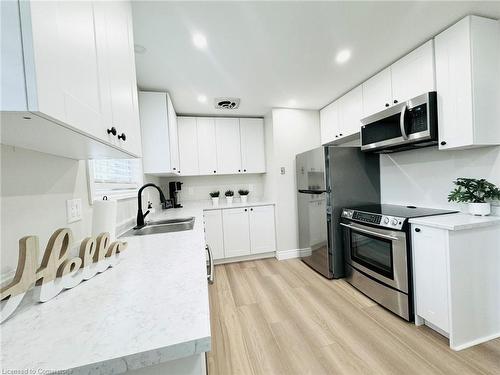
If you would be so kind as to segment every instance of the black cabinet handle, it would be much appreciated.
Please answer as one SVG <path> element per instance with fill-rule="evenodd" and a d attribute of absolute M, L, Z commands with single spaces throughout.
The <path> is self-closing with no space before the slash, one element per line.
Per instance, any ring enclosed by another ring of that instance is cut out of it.
<path fill-rule="evenodd" d="M 248 170 L 245 169 L 242 171 L 246 172 Z"/>
<path fill-rule="evenodd" d="M 440 142 L 441 145 L 443 146 L 447 144 L 445 141 Z"/>
<path fill-rule="evenodd" d="M 178 173 L 180 174 L 181 172 L 179 169 Z"/>
<path fill-rule="evenodd" d="M 126 141 L 126 137 L 125 133 L 120 134 L 122 135 L 118 135 L 118 139 L 120 139 L 124 141 Z"/>
<path fill-rule="evenodd" d="M 335 138 L 338 138 L 338 135 L 335 135 Z"/>
<path fill-rule="evenodd" d="M 419 228 L 415 228 L 415 232 L 419 232 L 422 230 Z"/>
<path fill-rule="evenodd" d="M 396 104 L 398 103 L 398 100 L 394 100 L 393 103 Z"/>
<path fill-rule="evenodd" d="M 114 127 L 110 128 L 112 129 L 107 129 L 107 133 L 109 134 L 113 134 L 111 135 L 116 136 L 117 132 L 116 128 Z"/>
<path fill-rule="evenodd" d="M 390 106 L 388 102 L 387 104 L 386 102 L 385 107 L 389 107 Z"/>
<path fill-rule="evenodd" d="M 240 168 L 238 171 L 239 172 L 241 172 Z"/>
<path fill-rule="evenodd" d="M 244 209 L 245 212 L 247 212 L 247 209 Z"/>
<path fill-rule="evenodd" d="M 253 211 L 253 208 L 249 209 L 252 211 Z"/>
<path fill-rule="evenodd" d="M 216 173 L 216 170 L 214 170 L 213 173 Z"/>
<path fill-rule="evenodd" d="M 343 136 L 342 132 L 340 135 L 339 133 L 339 136 Z"/>

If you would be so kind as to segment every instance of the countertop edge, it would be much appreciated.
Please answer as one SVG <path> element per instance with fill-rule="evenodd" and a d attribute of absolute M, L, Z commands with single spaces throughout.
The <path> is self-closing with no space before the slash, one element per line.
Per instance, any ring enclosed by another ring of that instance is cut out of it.
<path fill-rule="evenodd" d="M 449 222 L 445 222 L 446 218 L 453 219 L 453 215 L 459 215 L 462 217 L 468 214 L 462 214 L 458 214 L 444 215 L 434 216 L 430 216 L 410 219 L 409 222 L 411 224 L 422 225 L 442 229 L 453 231 L 457 231 L 471 229 L 487 227 L 496 225 L 500 225 L 500 217 L 496 216 L 483 217 L 477 217 L 477 222 L 459 223 L 454 224 L 451 219 Z M 473 219 L 474 217 L 470 218 Z"/>

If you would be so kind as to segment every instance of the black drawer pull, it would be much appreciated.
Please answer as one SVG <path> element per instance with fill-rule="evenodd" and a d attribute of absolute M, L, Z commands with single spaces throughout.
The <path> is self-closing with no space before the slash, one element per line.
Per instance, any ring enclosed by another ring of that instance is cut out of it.
<path fill-rule="evenodd" d="M 125 133 L 120 134 L 122 135 L 118 135 L 118 139 L 120 139 L 124 141 L 126 141 L 126 137 Z"/>
<path fill-rule="evenodd" d="M 415 232 L 421 232 L 421 229 L 419 228 L 415 228 Z"/>
<path fill-rule="evenodd" d="M 107 133 L 109 134 L 113 134 L 111 135 L 116 136 L 117 132 L 116 128 L 114 127 L 110 128 L 112 129 L 107 129 Z"/>

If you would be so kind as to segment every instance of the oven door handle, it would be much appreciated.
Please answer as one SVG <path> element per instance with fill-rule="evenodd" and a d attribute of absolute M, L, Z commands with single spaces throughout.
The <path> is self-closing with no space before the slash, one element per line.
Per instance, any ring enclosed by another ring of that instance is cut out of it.
<path fill-rule="evenodd" d="M 402 108 L 400 116 L 400 129 L 402 136 L 404 140 L 408 140 L 409 138 L 406 132 L 405 125 L 405 116 L 407 108 L 407 105 L 404 105 Z"/>
<path fill-rule="evenodd" d="M 340 223 L 340 225 L 348 228 L 354 230 L 364 233 L 372 235 L 378 237 L 390 240 L 399 240 L 398 238 L 393 236 L 387 235 L 382 234 L 377 232 L 361 228 L 355 226 L 342 223 Z"/>

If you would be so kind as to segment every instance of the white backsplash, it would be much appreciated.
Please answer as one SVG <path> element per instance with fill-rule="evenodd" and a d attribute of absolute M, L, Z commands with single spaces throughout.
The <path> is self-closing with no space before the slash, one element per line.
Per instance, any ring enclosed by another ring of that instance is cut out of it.
<path fill-rule="evenodd" d="M 413 205 L 434 208 L 445 208 L 466 210 L 465 205 L 447 202 L 447 196 L 454 186 L 452 181 L 459 177 L 484 178 L 500 187 L 500 147 L 485 147 L 474 149 L 455 151 L 440 151 L 435 148 L 428 148 L 385 155 L 381 155 L 381 198 L 383 203 L 406 205 Z M 494 214 L 500 215 L 499 202 L 494 202 L 492 209 Z"/>
<path fill-rule="evenodd" d="M 246 189 L 250 191 L 249 200 L 257 200 L 263 197 L 263 174 L 244 174 L 240 175 L 228 175 L 206 176 L 179 177 L 165 178 L 160 179 L 160 185 L 165 194 L 168 195 L 168 183 L 171 181 L 178 181 L 183 182 L 182 189 L 179 195 L 181 203 L 185 201 L 207 200 L 210 199 L 209 193 L 216 190 L 220 191 L 221 198 L 226 190 L 233 190 L 237 198 L 239 189 Z"/>

